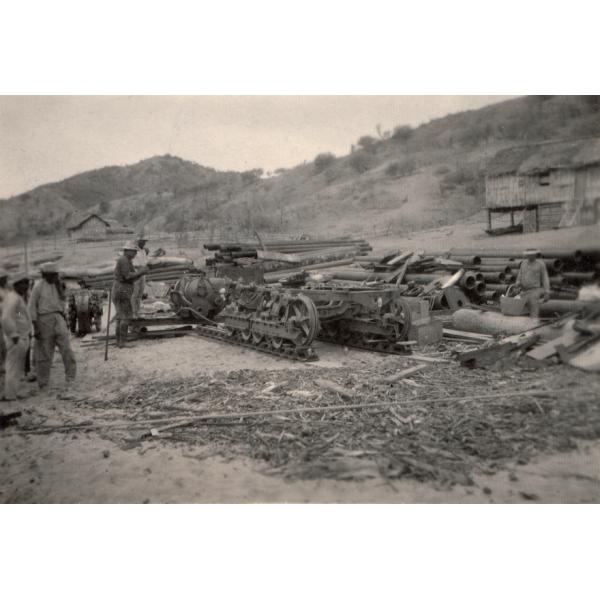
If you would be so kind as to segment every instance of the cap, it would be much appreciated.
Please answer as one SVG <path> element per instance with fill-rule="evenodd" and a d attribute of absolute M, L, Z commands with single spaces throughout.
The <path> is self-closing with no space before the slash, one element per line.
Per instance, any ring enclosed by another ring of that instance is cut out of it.
<path fill-rule="evenodd" d="M 24 281 L 29 281 L 30 277 L 28 273 L 26 272 L 18 272 L 11 275 L 9 281 L 11 285 L 13 285 L 19 282 Z"/>
<path fill-rule="evenodd" d="M 134 242 L 130 241 L 128 242 L 126 242 L 122 247 L 123 250 L 139 251 L 137 246 Z"/>
<path fill-rule="evenodd" d="M 41 273 L 46 274 L 55 274 L 59 273 L 58 265 L 54 262 L 46 262 L 48 263 L 43 263 L 40 267 L 40 269 Z"/>
<path fill-rule="evenodd" d="M 536 256 L 540 254 L 539 250 L 534 248 L 529 248 L 525 250 L 524 249 L 523 255 L 526 256 Z"/>

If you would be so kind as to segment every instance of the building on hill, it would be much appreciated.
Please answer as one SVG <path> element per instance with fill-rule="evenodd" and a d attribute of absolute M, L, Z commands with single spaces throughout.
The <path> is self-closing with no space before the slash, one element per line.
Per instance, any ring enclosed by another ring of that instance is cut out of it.
<path fill-rule="evenodd" d="M 69 237 L 77 241 L 96 241 L 103 240 L 112 235 L 125 235 L 132 234 L 133 230 L 125 226 L 121 225 L 116 221 L 112 220 L 107 220 L 94 213 L 81 214 L 77 213 L 71 217 L 67 229 Z"/>
<path fill-rule="evenodd" d="M 600 138 L 585 138 L 575 140 L 547 142 L 509 148 L 499 151 L 487 165 L 485 181 L 486 208 L 488 212 L 489 231 L 492 231 L 492 214 L 510 214 L 513 226 L 515 213 L 522 213 L 523 233 L 573 226 L 598 223 L 600 218 Z"/>

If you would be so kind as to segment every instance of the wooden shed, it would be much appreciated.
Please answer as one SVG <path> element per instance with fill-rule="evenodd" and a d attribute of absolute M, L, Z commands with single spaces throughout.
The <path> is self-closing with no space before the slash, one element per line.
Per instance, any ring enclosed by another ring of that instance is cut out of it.
<path fill-rule="evenodd" d="M 76 240 L 87 241 L 104 240 L 107 236 L 107 229 L 111 226 L 106 220 L 94 213 L 90 214 L 77 214 L 72 217 L 67 229 L 70 237 Z"/>
<path fill-rule="evenodd" d="M 545 142 L 500 150 L 489 163 L 486 170 L 486 208 L 488 212 L 489 231 L 492 231 L 492 214 L 509 213 L 513 226 L 515 213 L 522 214 L 523 232 L 531 232 L 569 226 L 598 223 L 600 216 L 600 138 L 586 138 L 574 140 Z"/>

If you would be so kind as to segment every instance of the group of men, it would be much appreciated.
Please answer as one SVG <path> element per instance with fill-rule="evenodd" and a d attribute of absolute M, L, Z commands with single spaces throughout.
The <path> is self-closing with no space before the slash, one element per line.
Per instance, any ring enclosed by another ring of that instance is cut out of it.
<path fill-rule="evenodd" d="M 33 339 L 33 352 L 38 390 L 43 393 L 48 387 L 55 349 L 59 350 L 64 366 L 67 387 L 75 380 L 77 368 L 65 316 L 66 300 L 65 286 L 60 279 L 57 263 L 49 262 L 40 266 L 41 278 L 31 287 L 31 277 L 25 272 L 10 274 L 0 269 L 0 365 L 4 370 L 4 388 L 1 400 L 12 401 L 26 397 L 22 383 L 25 377 L 25 367 Z M 117 345 L 121 348 L 126 346 L 129 325 L 131 318 L 138 316 L 144 291 L 147 256 L 146 239 L 139 237 L 136 241 L 125 244 L 122 255 L 117 259 L 112 294 L 116 312 L 116 331 Z"/>
<path fill-rule="evenodd" d="M 70 342 L 70 337 L 65 316 L 65 288 L 59 277 L 59 272 L 56 263 L 45 263 L 40 268 L 42 278 L 35 283 L 30 293 L 30 276 L 23 272 L 13 274 L 9 277 L 7 273 L 0 271 L 0 298 L 2 305 L 0 324 L 2 332 L 4 361 L 4 389 L 2 400 L 13 401 L 25 397 L 22 387 L 22 381 L 25 376 L 25 366 L 30 349 L 32 335 L 34 339 L 33 349 L 38 387 L 41 393 L 48 387 L 55 348 L 58 347 L 64 364 L 67 386 L 74 381 L 76 374 L 76 361 Z"/>

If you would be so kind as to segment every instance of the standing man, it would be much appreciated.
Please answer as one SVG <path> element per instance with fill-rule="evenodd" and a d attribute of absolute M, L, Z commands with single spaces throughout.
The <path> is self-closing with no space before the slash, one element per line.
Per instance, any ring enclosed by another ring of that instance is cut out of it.
<path fill-rule="evenodd" d="M 6 353 L 6 348 L 2 331 L 1 320 L 2 311 L 2 307 L 3 301 L 5 296 L 8 291 L 7 284 L 8 286 L 8 273 L 0 266 L 0 375 L 4 373 L 4 368 Z"/>
<path fill-rule="evenodd" d="M 67 385 L 74 382 L 76 374 L 76 361 L 70 342 L 70 338 L 65 315 L 65 291 L 59 276 L 59 271 L 56 263 L 49 262 L 41 265 L 40 270 L 43 278 L 34 285 L 29 302 L 29 312 L 33 325 L 35 341 L 34 352 L 37 379 L 39 388 L 42 392 L 48 386 L 55 348 L 58 347 L 64 366 Z"/>
<path fill-rule="evenodd" d="M 145 275 L 141 275 L 134 283 L 132 298 L 132 310 L 134 318 L 138 318 L 141 304 L 145 288 L 146 280 Z M 133 260 L 133 265 L 138 269 L 146 269 L 148 260 L 148 250 L 146 246 L 147 239 L 140 233 L 136 241 L 137 253 Z"/>
<path fill-rule="evenodd" d="M 13 289 L 7 292 L 3 301 L 1 318 L 4 341 L 6 347 L 4 400 L 13 401 L 26 396 L 20 393 L 21 380 L 23 380 L 26 353 L 29 346 L 29 341 L 32 325 L 27 306 L 24 299 L 29 287 L 29 276 L 25 273 L 17 273 L 11 277 L 10 281 Z"/>
<path fill-rule="evenodd" d="M 137 253 L 138 249 L 137 245 L 133 242 L 129 242 L 123 246 L 123 255 L 117 259 L 114 274 L 114 281 L 112 291 L 112 296 L 116 311 L 116 335 L 117 347 L 122 348 L 127 347 L 127 337 L 130 319 L 133 317 L 132 300 L 133 291 L 135 282 L 146 273 L 147 267 L 141 267 L 137 272 L 133 264 L 133 260 Z"/>
<path fill-rule="evenodd" d="M 550 283 L 545 263 L 537 258 L 540 253 L 537 249 L 528 249 L 524 251 L 524 259 L 521 263 L 516 281 L 516 285 L 525 299 L 525 305 L 529 311 L 530 316 L 534 318 L 538 318 L 540 309 L 540 301 L 548 301 L 550 292 Z"/>

